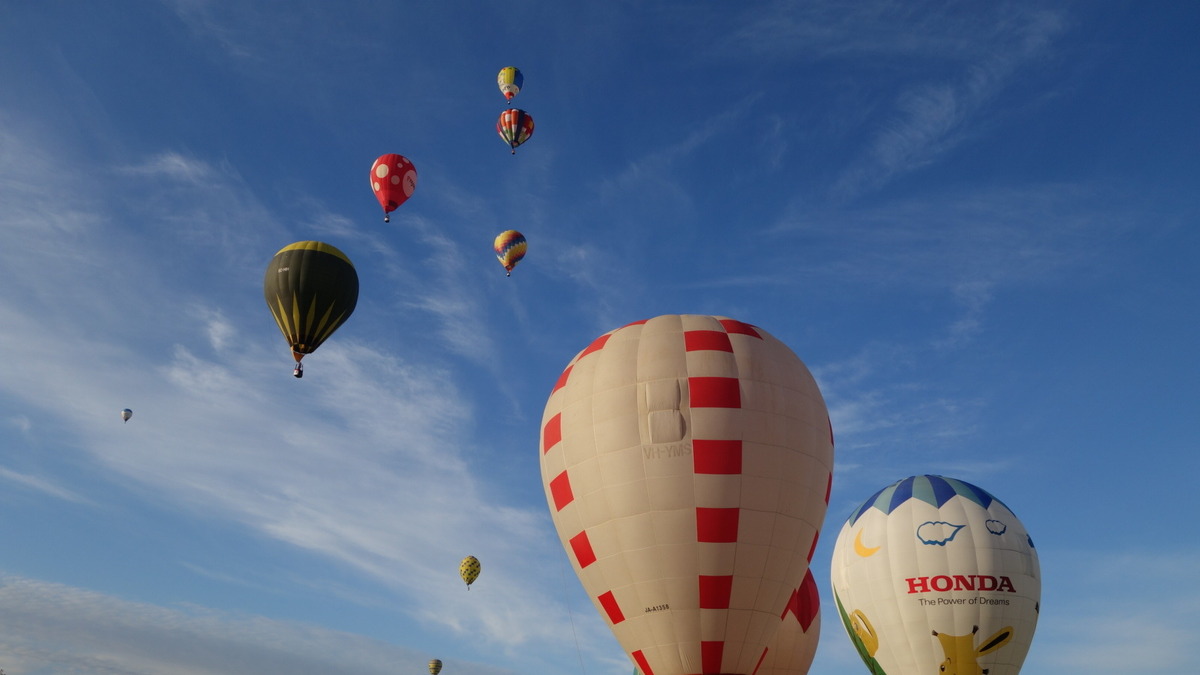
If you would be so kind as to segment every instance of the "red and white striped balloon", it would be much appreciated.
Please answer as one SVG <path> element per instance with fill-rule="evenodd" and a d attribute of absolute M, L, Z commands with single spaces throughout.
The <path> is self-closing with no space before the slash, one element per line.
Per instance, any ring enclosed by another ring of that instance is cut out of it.
<path fill-rule="evenodd" d="M 670 314 L 624 326 L 598 338 L 568 364 L 549 395 L 541 425 L 541 470 L 548 503 L 559 537 L 584 587 L 621 644 L 644 675 L 751 674 L 760 666 L 805 578 L 827 507 L 833 461 L 833 437 L 824 400 L 808 369 L 787 346 L 760 328 L 724 317 Z"/>

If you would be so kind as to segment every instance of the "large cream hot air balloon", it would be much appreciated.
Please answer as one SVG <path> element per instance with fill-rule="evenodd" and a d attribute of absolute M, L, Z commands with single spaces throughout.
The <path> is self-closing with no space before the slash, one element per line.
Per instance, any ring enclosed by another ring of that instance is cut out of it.
<path fill-rule="evenodd" d="M 833 460 L 833 438 L 823 397 L 806 367 L 787 346 L 760 328 L 720 316 L 668 315 L 628 325 L 599 337 L 568 364 L 552 390 L 544 412 L 541 436 L 541 470 L 548 503 L 561 541 L 588 595 L 643 675 L 751 674 L 762 661 L 807 570 L 827 506 Z"/>
<path fill-rule="evenodd" d="M 900 675 L 961 674 L 1016 675 L 1026 657 L 1038 619 L 1041 584 L 1038 557 L 1027 531 L 1011 510 L 985 490 L 959 480 L 937 476 L 912 476 L 886 487 L 853 512 L 842 529 L 835 544 L 831 569 L 832 585 L 839 615 L 850 639 L 872 674 Z"/>

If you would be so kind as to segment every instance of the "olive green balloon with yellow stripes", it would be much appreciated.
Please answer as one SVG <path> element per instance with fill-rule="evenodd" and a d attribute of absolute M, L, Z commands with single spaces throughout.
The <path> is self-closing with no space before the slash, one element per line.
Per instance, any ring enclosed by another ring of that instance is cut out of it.
<path fill-rule="evenodd" d="M 268 266 L 264 278 L 264 297 L 297 362 L 306 354 L 313 352 L 349 318 L 357 303 L 359 282 L 354 266 L 344 253 L 332 245 L 316 241 L 302 241 L 288 245 L 277 252 Z"/>

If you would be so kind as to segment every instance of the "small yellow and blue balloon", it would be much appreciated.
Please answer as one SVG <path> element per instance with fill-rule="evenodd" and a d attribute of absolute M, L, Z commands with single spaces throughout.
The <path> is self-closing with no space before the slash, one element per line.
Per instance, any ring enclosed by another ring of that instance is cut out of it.
<path fill-rule="evenodd" d="M 438 675 L 442 668 L 442 661 L 438 659 L 431 659 L 428 665 L 429 671 L 431 675 Z"/>
<path fill-rule="evenodd" d="M 509 66 L 501 69 L 498 74 L 497 79 L 497 83 L 501 92 L 508 101 L 514 98 L 519 92 L 524 83 L 524 79 L 522 74 L 518 68 Z"/>
<path fill-rule="evenodd" d="M 515 149 L 526 141 L 532 136 L 534 129 L 533 117 L 523 110 L 512 108 L 501 113 L 496 125 L 497 132 L 504 141 L 509 144 L 511 151 L 515 156 Z"/>
<path fill-rule="evenodd" d="M 469 591 L 470 586 L 479 576 L 481 569 L 480 561 L 475 556 L 467 556 L 460 564 L 460 576 L 467 585 Z"/>
<path fill-rule="evenodd" d="M 498 260 L 506 271 L 506 276 L 511 276 L 511 271 L 520 260 L 525 256 L 527 249 L 527 239 L 517 230 L 508 230 L 498 234 L 494 241 L 494 249 Z"/>

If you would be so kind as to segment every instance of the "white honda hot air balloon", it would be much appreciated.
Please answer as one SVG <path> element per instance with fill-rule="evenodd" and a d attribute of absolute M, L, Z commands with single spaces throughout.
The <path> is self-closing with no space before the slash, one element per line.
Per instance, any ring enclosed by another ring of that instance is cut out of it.
<path fill-rule="evenodd" d="M 629 656 L 643 675 L 750 674 L 763 662 L 805 577 L 827 506 L 833 462 L 832 432 L 823 398 L 807 368 L 787 346 L 760 328 L 719 316 L 667 315 L 621 327 L 598 338 L 568 364 L 549 396 L 542 421 L 541 470 L 548 503 L 559 537 L 583 586 Z"/>
<path fill-rule="evenodd" d="M 1041 584 L 1038 557 L 1028 533 L 1010 509 L 986 491 L 963 481 L 937 476 L 912 476 L 886 487 L 853 512 L 837 536 L 831 567 L 832 586 L 840 618 L 855 648 L 873 675 L 910 675 L 959 674 L 1016 675 L 1026 657 L 1038 620 Z"/>

